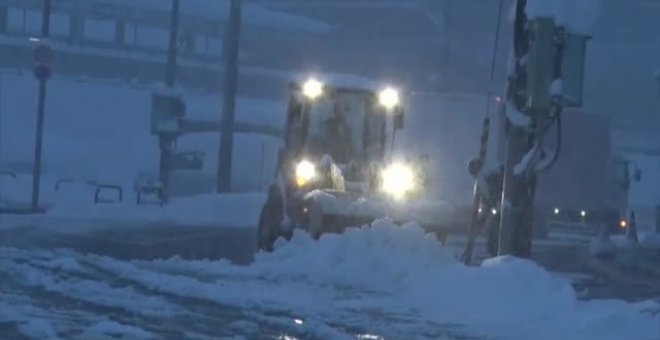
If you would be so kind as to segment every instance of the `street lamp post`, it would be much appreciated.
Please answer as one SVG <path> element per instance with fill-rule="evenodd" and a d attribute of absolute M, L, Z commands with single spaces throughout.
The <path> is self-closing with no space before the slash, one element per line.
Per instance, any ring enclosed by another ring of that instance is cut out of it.
<path fill-rule="evenodd" d="M 31 207 L 33 211 L 38 211 L 39 207 L 39 198 L 41 169 L 43 138 L 43 133 L 47 82 L 51 71 L 49 66 L 51 49 L 43 42 L 35 49 L 35 54 L 36 64 L 34 68 L 34 74 L 39 83 L 38 94 L 37 116 L 35 146 L 33 168 L 33 177 L 31 203 Z M 42 41 L 48 38 L 50 25 L 51 4 L 51 0 L 45 0 L 42 15 L 42 26 L 41 35 Z"/>
<path fill-rule="evenodd" d="M 172 0 L 170 23 L 170 33 L 169 37 L 167 58 L 166 65 L 165 83 L 167 87 L 173 88 L 175 84 L 178 48 L 179 22 L 180 0 Z M 162 199 L 164 203 L 169 202 L 170 163 L 172 156 L 172 151 L 174 140 L 170 134 L 166 135 L 160 134 L 159 139 L 160 156 L 159 165 L 159 176 L 162 186 Z"/>
<path fill-rule="evenodd" d="M 225 59 L 225 75 L 222 115 L 221 120 L 221 130 L 218 163 L 217 192 L 228 192 L 231 188 L 231 177 L 234 123 L 236 98 L 238 83 L 239 34 L 240 35 L 242 0 L 230 0 L 230 14 L 228 28 L 225 37 L 225 49 L 223 50 Z"/>

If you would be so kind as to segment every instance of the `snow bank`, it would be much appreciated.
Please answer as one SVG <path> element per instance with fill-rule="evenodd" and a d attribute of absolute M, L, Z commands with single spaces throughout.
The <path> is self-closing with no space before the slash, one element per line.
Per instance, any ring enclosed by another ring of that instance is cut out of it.
<path fill-rule="evenodd" d="M 635 339 L 638 333 L 640 339 L 657 334 L 657 325 L 652 318 L 642 315 L 633 306 L 615 301 L 578 302 L 574 291 L 566 281 L 556 277 L 529 261 L 506 257 L 489 260 L 480 268 L 466 268 L 444 251 L 436 240 L 414 224 L 397 227 L 386 221 L 376 221 L 372 228 L 354 229 L 341 236 L 330 235 L 322 237 L 318 244 L 303 234 L 297 234 L 290 243 L 279 244 L 275 252 L 258 256 L 252 270 L 257 270 L 263 275 L 291 275 L 308 279 L 314 282 L 380 290 L 396 294 L 401 304 L 421 311 L 426 318 L 462 324 L 496 338 L 517 339 Z"/>
<path fill-rule="evenodd" d="M 79 226 L 90 228 L 103 225 L 102 221 L 119 225 L 139 225 L 158 222 L 205 225 L 223 227 L 253 227 L 257 225 L 260 212 L 265 200 L 265 193 L 253 192 L 229 194 L 210 194 L 185 197 L 174 197 L 166 206 L 150 205 L 137 205 L 135 192 L 128 186 L 123 187 L 123 202 L 94 205 L 95 186 L 79 181 L 62 183 L 58 191 L 54 190 L 56 179 L 45 175 L 42 179 L 40 201 L 42 206 L 49 208 L 44 216 L 24 217 L 35 221 L 41 219 L 44 224 L 57 224 L 62 221 L 62 228 L 75 228 Z M 30 201 L 32 176 L 18 175 L 15 179 L 8 176 L 0 176 L 0 204 L 17 205 L 27 205 Z M 102 192 L 101 196 L 115 199 L 116 193 Z M 1 223 L 2 227 L 13 227 L 13 223 Z M 10 220 L 5 216 L 4 221 Z"/>
<path fill-rule="evenodd" d="M 313 241 L 305 232 L 295 233 L 291 242 L 276 242 L 276 252 L 269 254 L 258 254 L 252 269 L 262 273 L 276 273 L 282 275 L 304 277 L 319 284 L 343 285 L 373 290 L 383 290 L 400 289 L 406 287 L 414 275 L 426 272 L 439 264 L 451 265 L 455 263 L 455 259 L 441 248 L 436 238 L 415 224 L 409 224 L 398 227 L 386 220 L 380 220 L 373 223 L 372 227 L 354 228 L 349 229 L 342 235 L 323 235 L 320 242 Z"/>
<path fill-rule="evenodd" d="M 644 308 L 619 301 L 577 301 L 576 294 L 567 280 L 549 273 L 530 261 L 504 257 L 488 260 L 479 268 L 465 267 L 455 259 L 432 237 L 415 224 L 396 226 L 385 219 L 373 223 L 371 228 L 352 229 L 341 235 L 324 235 L 316 242 L 303 232 L 295 233 L 290 243 L 278 241 L 274 253 L 259 253 L 250 267 L 237 267 L 225 262 L 169 260 L 128 264 L 102 258 L 94 262 L 122 277 L 138 281 L 151 289 L 262 310 L 280 310 L 306 320 L 322 320 L 326 323 L 368 325 L 387 337 L 400 338 L 438 338 L 432 334 L 448 324 L 459 325 L 458 334 L 507 340 L 540 339 L 588 340 L 652 339 L 657 336 L 658 321 L 643 312 Z M 180 275 L 185 272 L 205 279 L 198 280 Z M 145 275 L 144 269 L 156 271 Z"/>
<path fill-rule="evenodd" d="M 167 206 L 137 206 L 131 196 L 123 204 L 97 204 L 89 203 L 85 205 L 74 199 L 67 199 L 59 200 L 46 215 L 50 217 L 100 219 L 134 222 L 159 222 L 193 224 L 233 227 L 253 227 L 257 225 L 259 215 L 266 196 L 262 193 L 242 193 L 240 194 L 204 195 L 180 198 L 174 198 Z"/>

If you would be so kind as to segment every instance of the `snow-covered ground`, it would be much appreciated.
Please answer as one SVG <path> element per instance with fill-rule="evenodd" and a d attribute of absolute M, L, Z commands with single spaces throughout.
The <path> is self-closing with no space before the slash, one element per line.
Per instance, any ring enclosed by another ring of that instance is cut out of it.
<path fill-rule="evenodd" d="M 252 192 L 217 195 L 213 194 L 174 198 L 170 203 L 162 207 L 156 204 L 137 204 L 136 195 L 131 186 L 124 187 L 122 202 L 94 204 L 96 187 L 80 181 L 61 183 L 58 191 L 54 190 L 56 179 L 47 175 L 42 180 L 40 204 L 47 207 L 47 213 L 43 216 L 19 217 L 23 221 L 28 221 L 42 225 L 59 225 L 58 228 L 74 229 L 79 228 L 87 229 L 99 226 L 98 221 L 104 221 L 116 225 L 134 224 L 136 226 L 153 223 L 200 225 L 209 225 L 229 227 L 245 227 L 254 228 L 257 224 L 261 208 L 265 200 L 265 195 L 260 192 Z M 32 176 L 18 174 L 16 178 L 8 176 L 0 176 L 0 207 L 21 204 L 25 205 L 30 201 Z M 118 193 L 112 190 L 104 190 L 99 193 L 99 199 L 118 200 Z M 0 215 L 0 228 L 10 228 L 15 227 L 10 221 L 12 217 Z M 149 201 L 148 196 L 145 201 Z"/>
<path fill-rule="evenodd" d="M 158 146 L 156 137 L 149 134 L 151 89 L 143 87 L 111 82 L 102 83 L 77 79 L 55 78 L 50 82 L 47 104 L 44 138 L 44 172 L 54 177 L 70 177 L 82 180 L 92 180 L 131 187 L 139 173 L 156 174 L 158 166 Z M 12 169 L 22 172 L 29 172 L 32 161 L 34 140 L 36 84 L 31 74 L 3 73 L 0 77 L 0 169 Z M 260 189 L 265 181 L 272 177 L 279 142 L 273 138 L 256 135 L 239 134 L 235 136 L 234 184 L 237 189 Z M 282 126 L 285 118 L 285 102 L 270 101 L 251 98 L 239 98 L 237 105 L 237 121 Z M 205 165 L 203 170 L 187 176 L 205 179 L 213 186 L 217 162 L 218 134 L 208 133 L 181 137 L 177 146 L 180 151 L 195 150 L 205 152 Z M 219 121 L 221 100 L 219 95 L 197 92 L 185 92 L 189 106 L 188 117 L 192 119 Z M 5 189 L 0 186 L 0 196 Z"/>
<path fill-rule="evenodd" d="M 205 339 L 235 336 L 242 338 L 289 336 L 295 338 L 341 339 L 346 338 L 377 339 L 584 339 L 657 339 L 660 334 L 660 303 L 649 301 L 633 304 L 612 300 L 578 301 L 566 277 L 548 273 L 532 262 L 504 257 L 487 261 L 480 267 L 469 268 L 461 265 L 432 237 L 413 224 L 397 228 L 385 220 L 375 222 L 372 228 L 351 230 L 343 235 L 325 236 L 318 242 L 299 232 L 290 243 L 280 243 L 273 254 L 258 254 L 254 264 L 240 268 L 224 261 L 188 261 L 176 258 L 167 260 L 122 262 L 109 258 L 63 251 L 34 251 L 0 248 L 0 285 L 2 293 L 0 313 L 0 333 L 44 339 L 65 338 L 85 339 L 91 336 L 122 334 L 128 338 L 184 338 Z"/>

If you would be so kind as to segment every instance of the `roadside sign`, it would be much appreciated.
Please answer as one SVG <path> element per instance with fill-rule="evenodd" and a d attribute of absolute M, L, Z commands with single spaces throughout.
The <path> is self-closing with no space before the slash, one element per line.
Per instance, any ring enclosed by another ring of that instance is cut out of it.
<path fill-rule="evenodd" d="M 44 64 L 48 65 L 52 62 L 52 58 L 53 52 L 51 47 L 45 44 L 41 43 L 35 48 L 34 53 L 35 62 L 38 64 Z"/>

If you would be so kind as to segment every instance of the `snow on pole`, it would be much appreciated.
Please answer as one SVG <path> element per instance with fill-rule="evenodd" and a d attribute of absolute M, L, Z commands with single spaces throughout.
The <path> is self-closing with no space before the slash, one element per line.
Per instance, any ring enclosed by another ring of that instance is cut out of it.
<path fill-rule="evenodd" d="M 558 26 L 566 27 L 570 32 L 588 36 L 592 36 L 600 8 L 600 0 L 528 0 L 525 11 L 530 21 L 539 18 L 553 18 Z"/>
<path fill-rule="evenodd" d="M 508 104 L 506 107 L 505 112 L 507 118 L 509 122 L 515 126 L 520 127 L 529 127 L 532 121 L 530 117 L 519 111 L 512 105 Z"/>
<path fill-rule="evenodd" d="M 532 149 L 528 151 L 518 164 L 514 165 L 513 173 L 515 176 L 519 176 L 525 173 L 529 169 L 531 164 L 535 163 L 538 159 L 539 149 L 540 151 L 540 146 L 537 142 Z"/>
<path fill-rule="evenodd" d="M 550 87 L 550 95 L 554 97 L 560 97 L 563 93 L 563 84 L 562 80 L 559 78 L 553 81 Z"/>

